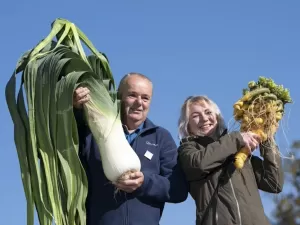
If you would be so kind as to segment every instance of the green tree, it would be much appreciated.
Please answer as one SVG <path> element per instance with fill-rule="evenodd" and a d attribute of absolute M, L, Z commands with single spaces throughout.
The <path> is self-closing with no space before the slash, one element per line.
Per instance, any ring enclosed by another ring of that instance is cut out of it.
<path fill-rule="evenodd" d="M 300 140 L 294 142 L 292 146 L 293 155 L 295 156 L 294 160 L 289 160 L 284 162 L 286 171 L 285 170 L 286 181 L 285 185 L 289 186 L 287 191 L 285 191 L 281 194 L 275 199 L 276 207 L 274 212 L 274 216 L 276 220 L 276 225 L 300 225 L 300 159 L 299 155 L 300 149 Z"/>

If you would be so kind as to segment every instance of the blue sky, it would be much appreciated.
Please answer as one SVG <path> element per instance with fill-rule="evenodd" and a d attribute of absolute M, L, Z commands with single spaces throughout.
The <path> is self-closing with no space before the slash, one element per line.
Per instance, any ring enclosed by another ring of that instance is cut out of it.
<path fill-rule="evenodd" d="M 63 1 L 53 0 L 48 2 L 35 0 L 29 1 L 4 1 L 0 9 L 0 21 L 1 33 L 0 40 L 2 53 L 0 57 L 1 67 L 0 87 L 2 91 L 0 97 L 2 125 L 1 134 L 0 183 L 0 203 L 1 224 L 12 225 L 21 225 L 26 223 L 26 203 L 20 176 L 19 165 L 13 138 L 13 125 L 6 105 L 4 93 L 5 86 L 21 54 L 34 46 L 49 33 L 51 21 L 58 17 L 67 18 L 78 25 L 99 50 L 106 53 L 109 58 L 112 70 L 117 83 L 124 74 L 134 71 L 146 74 L 154 81 L 154 97 L 149 116 L 156 123 L 170 130 L 177 143 L 177 122 L 181 105 L 187 96 L 204 94 L 213 99 L 219 106 L 227 122 L 232 118 L 233 104 L 241 95 L 242 90 L 250 80 L 255 80 L 261 75 L 273 78 L 277 83 L 282 84 L 290 89 L 294 104 L 287 106 L 287 114 L 278 136 L 278 141 L 283 155 L 288 156 L 290 142 L 300 137 L 298 129 L 300 125 L 300 91 L 299 87 L 300 57 L 299 1 L 294 0 L 288 1 L 255 0 L 247 1 L 206 1 L 202 0 L 194 1 L 131 1 L 86 1 L 86 3 L 67 0 Z M 167 203 L 160 225 L 171 225 L 195 224 L 195 203 L 189 198 L 186 202 L 174 205 Z M 265 211 L 269 215 L 274 205 L 270 199 L 275 196 L 270 194 L 262 194 Z M 284 191 L 289 190 L 289 186 L 285 185 Z"/>

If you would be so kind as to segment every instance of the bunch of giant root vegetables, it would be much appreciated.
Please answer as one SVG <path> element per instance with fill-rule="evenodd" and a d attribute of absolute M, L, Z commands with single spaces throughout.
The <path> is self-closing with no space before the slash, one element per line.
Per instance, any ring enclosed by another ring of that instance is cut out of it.
<path fill-rule="evenodd" d="M 90 101 L 84 104 L 82 111 L 86 123 L 89 127 L 99 147 L 104 172 L 108 181 L 114 182 L 125 177 L 129 171 L 139 171 L 141 167 L 139 158 L 127 141 L 123 132 L 117 95 L 113 76 L 106 56 L 97 50 L 82 31 L 73 23 L 67 20 L 58 18 L 51 25 L 51 32 L 31 49 L 22 55 L 6 87 L 6 100 L 14 125 L 14 138 L 20 166 L 21 177 L 27 202 L 27 225 L 37 224 L 34 217 L 36 211 L 40 225 L 86 225 L 86 210 L 85 205 L 88 187 L 86 175 L 78 155 L 79 147 L 79 141 L 78 130 L 73 110 L 73 94 L 75 89 L 83 85 L 90 89 Z M 87 55 L 84 49 L 83 43 L 91 53 Z M 16 87 L 18 83 L 18 90 L 16 96 Z"/>
<path fill-rule="evenodd" d="M 234 105 L 234 117 L 236 121 L 240 123 L 240 131 L 245 132 L 250 131 L 260 136 L 261 142 L 270 141 L 270 145 L 275 143 L 274 136 L 279 126 L 279 123 L 285 112 L 285 105 L 292 102 L 289 90 L 285 88 L 281 85 L 277 85 L 272 79 L 260 76 L 257 82 L 253 81 L 249 82 L 247 88 L 243 89 L 243 95 Z M 236 154 L 234 163 L 235 167 L 240 169 L 242 168 L 250 153 L 248 149 L 244 147 Z M 277 151 L 277 148 L 270 147 L 273 151 Z"/>

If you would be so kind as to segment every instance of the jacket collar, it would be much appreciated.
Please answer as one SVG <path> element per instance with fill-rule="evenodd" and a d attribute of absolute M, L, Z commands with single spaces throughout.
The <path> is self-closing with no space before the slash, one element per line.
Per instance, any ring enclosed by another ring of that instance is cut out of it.
<path fill-rule="evenodd" d="M 135 132 L 139 133 L 143 133 L 145 131 L 159 127 L 153 123 L 150 119 L 146 118 L 146 120 L 137 128 Z M 127 125 L 122 124 L 124 125 L 122 125 L 125 133 L 126 133 L 127 129 L 128 130 L 126 126 Z"/>
<path fill-rule="evenodd" d="M 144 128 L 144 123 L 145 122 L 141 123 L 139 127 L 136 129 L 135 130 L 133 133 L 139 134 L 137 133 L 141 132 Z M 126 135 L 130 134 L 126 125 L 122 124 L 123 128 L 124 131 Z"/>
<path fill-rule="evenodd" d="M 208 136 L 190 136 L 186 137 L 182 139 L 181 138 L 180 145 L 184 143 L 194 141 L 204 146 L 208 146 L 207 145 L 216 141 L 217 140 L 213 138 Z M 226 128 L 222 133 L 219 138 L 227 134 L 228 132 L 228 131 Z"/>
<path fill-rule="evenodd" d="M 146 118 L 146 120 L 144 122 L 144 129 L 146 129 L 157 128 L 157 124 L 156 126 L 150 119 Z"/>

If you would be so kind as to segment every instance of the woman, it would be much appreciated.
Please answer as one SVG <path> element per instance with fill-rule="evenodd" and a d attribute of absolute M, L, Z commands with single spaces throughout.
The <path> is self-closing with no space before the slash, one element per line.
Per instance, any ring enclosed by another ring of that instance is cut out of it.
<path fill-rule="evenodd" d="M 189 97 L 183 104 L 179 121 L 179 135 L 181 139 L 181 143 L 179 149 L 179 160 L 190 186 L 190 193 L 196 204 L 196 225 L 203 225 L 266 225 L 270 223 L 265 215 L 259 193 L 259 189 L 266 192 L 275 193 L 281 192 L 283 184 L 283 175 L 280 158 L 269 150 L 265 151 L 268 146 L 264 143 L 260 144 L 260 140 L 258 136 L 250 132 L 242 133 L 237 131 L 228 133 L 219 109 L 217 105 L 211 100 L 204 96 Z M 233 164 L 234 155 L 245 145 L 251 152 L 259 146 L 263 160 L 256 156 L 251 156 L 247 161 L 242 170 L 236 170 Z"/>

